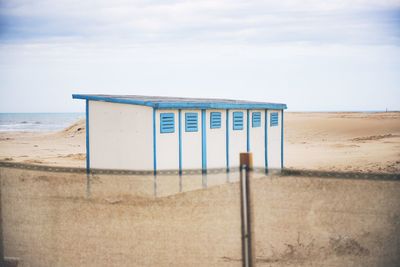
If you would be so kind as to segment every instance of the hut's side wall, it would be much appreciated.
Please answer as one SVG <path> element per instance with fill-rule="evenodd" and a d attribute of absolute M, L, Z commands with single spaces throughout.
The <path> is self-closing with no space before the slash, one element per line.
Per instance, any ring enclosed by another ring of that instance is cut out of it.
<path fill-rule="evenodd" d="M 267 124 L 268 130 L 268 168 L 271 169 L 277 169 L 281 168 L 281 130 L 282 126 L 281 125 L 281 121 L 282 111 L 280 110 L 268 110 L 268 126 Z M 271 126 L 271 116 L 270 114 L 275 112 L 279 113 L 278 114 L 278 125 L 276 126 Z"/>
<path fill-rule="evenodd" d="M 153 170 L 154 163 L 153 130 L 153 108 L 127 104 L 89 101 L 89 121 L 90 165 L 92 169 L 118 169 L 141 170 Z M 247 133 L 249 133 L 249 139 L 250 150 L 253 154 L 254 167 L 265 167 L 265 126 L 267 129 L 268 169 L 281 169 L 281 122 L 282 110 L 267 110 L 267 125 L 265 125 L 265 110 L 250 110 L 248 119 L 246 110 L 229 110 L 229 119 L 228 130 L 226 123 L 226 110 L 207 110 L 205 114 L 206 136 L 206 153 L 207 169 L 227 167 L 226 160 L 227 146 L 227 130 L 229 137 L 229 144 L 228 151 L 230 168 L 235 168 L 239 166 L 239 153 L 247 151 Z M 178 110 L 155 110 L 156 145 L 156 160 L 157 170 L 179 170 L 179 114 Z M 181 110 L 181 161 L 183 170 L 202 168 L 202 117 L 201 110 Z M 160 117 L 161 113 L 174 113 L 174 133 L 161 133 L 160 124 Z M 198 132 L 186 132 L 185 113 L 198 113 Z M 243 112 L 243 130 L 233 130 L 233 112 Z M 211 129 L 211 112 L 221 112 L 221 128 Z M 253 112 L 261 112 L 261 127 L 253 127 L 252 118 Z M 271 115 L 274 111 L 278 113 L 278 126 L 271 126 Z"/>
<path fill-rule="evenodd" d="M 265 167 L 265 140 L 264 136 L 265 132 L 265 110 L 251 110 L 249 116 L 250 121 L 249 122 L 250 144 L 250 152 L 252 152 L 253 156 L 253 163 L 254 167 L 261 167 L 261 168 Z M 259 112 L 261 116 L 260 126 L 258 127 L 253 127 L 253 113 L 256 113 L 254 112 Z"/>
<path fill-rule="evenodd" d="M 207 168 L 226 168 L 226 110 L 207 110 L 206 115 L 206 123 L 207 145 Z M 221 128 L 211 129 L 210 116 L 211 118 L 211 112 L 221 112 Z"/>
<path fill-rule="evenodd" d="M 193 169 L 202 169 L 202 118 L 200 110 L 182 110 L 181 113 L 182 137 L 182 170 Z M 197 132 L 186 132 L 186 113 L 196 113 L 198 119 Z"/>
<path fill-rule="evenodd" d="M 229 110 L 229 162 L 231 168 L 235 168 L 239 167 L 240 162 L 239 161 L 239 157 L 241 152 L 246 152 L 247 150 L 247 111 L 245 110 Z M 233 130 L 233 116 L 234 112 L 243 112 L 243 129 L 241 130 Z"/>
<path fill-rule="evenodd" d="M 153 163 L 152 108 L 141 106 L 94 101 L 89 101 L 89 132 L 90 154 L 90 162 L 91 168 L 108 169 L 152 170 L 153 170 Z"/>
<path fill-rule="evenodd" d="M 179 140 L 178 125 L 179 127 L 178 118 L 178 110 L 156 110 L 155 122 L 156 130 L 156 153 L 157 171 L 162 170 L 179 170 Z M 174 129 L 173 133 L 161 133 L 160 124 L 160 117 L 162 113 L 174 113 Z M 152 136 L 152 134 L 149 135 Z"/>

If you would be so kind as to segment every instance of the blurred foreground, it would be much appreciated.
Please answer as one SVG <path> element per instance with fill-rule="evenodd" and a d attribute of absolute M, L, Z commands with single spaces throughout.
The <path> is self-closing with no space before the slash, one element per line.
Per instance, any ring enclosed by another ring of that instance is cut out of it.
<path fill-rule="evenodd" d="M 183 176 L 180 183 L 179 176 L 157 176 L 157 197 L 154 197 L 154 176 L 95 175 L 91 177 L 90 198 L 86 198 L 86 175 L 22 170 L 6 168 L 0 168 L 5 256 L 19 258 L 24 266 L 241 266 L 241 239 L 238 173 L 211 175 L 205 177 L 192 175 Z M 254 173 L 251 178 L 254 219 L 254 232 L 257 266 L 398 266 L 400 258 L 400 181 L 393 181 L 307 177 L 296 177 L 266 176 Z"/>

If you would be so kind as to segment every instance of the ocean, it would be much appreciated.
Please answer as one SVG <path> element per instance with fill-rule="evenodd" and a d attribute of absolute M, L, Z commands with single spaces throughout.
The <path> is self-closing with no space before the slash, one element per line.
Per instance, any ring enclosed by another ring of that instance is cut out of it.
<path fill-rule="evenodd" d="M 67 127 L 73 123 L 81 119 L 85 119 L 85 113 L 0 113 L 0 132 L 24 131 L 27 132 L 52 132 L 61 130 Z"/>

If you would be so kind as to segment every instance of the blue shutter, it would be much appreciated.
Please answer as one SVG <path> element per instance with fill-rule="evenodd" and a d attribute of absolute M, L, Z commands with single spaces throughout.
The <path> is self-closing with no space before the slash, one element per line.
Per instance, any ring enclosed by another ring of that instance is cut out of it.
<path fill-rule="evenodd" d="M 174 113 L 161 113 L 160 116 L 160 133 L 174 133 L 175 129 Z"/>
<path fill-rule="evenodd" d="M 233 130 L 243 130 L 243 112 L 233 112 Z"/>
<path fill-rule="evenodd" d="M 211 112 L 210 115 L 210 128 L 212 129 L 216 129 L 221 128 L 221 112 Z"/>
<path fill-rule="evenodd" d="M 252 126 L 253 128 L 257 127 L 261 127 L 261 112 L 253 112 L 252 115 Z"/>
<path fill-rule="evenodd" d="M 185 113 L 185 131 L 188 132 L 197 132 L 198 130 L 198 113 Z"/>
<path fill-rule="evenodd" d="M 271 113 L 270 116 L 270 126 L 278 126 L 279 122 L 278 119 L 279 117 L 278 112 L 273 112 L 275 113 Z"/>

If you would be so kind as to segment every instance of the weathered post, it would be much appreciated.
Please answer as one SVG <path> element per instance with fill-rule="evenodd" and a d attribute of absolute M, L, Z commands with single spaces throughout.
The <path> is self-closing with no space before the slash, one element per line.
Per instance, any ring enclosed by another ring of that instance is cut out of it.
<path fill-rule="evenodd" d="M 252 230 L 251 223 L 252 225 L 251 215 L 252 217 L 251 208 L 250 179 L 250 172 L 253 168 L 252 153 L 240 153 L 240 184 L 241 206 L 242 238 L 242 258 L 244 267 L 249 267 L 254 266 L 253 261 L 253 257 L 252 234 Z"/>

